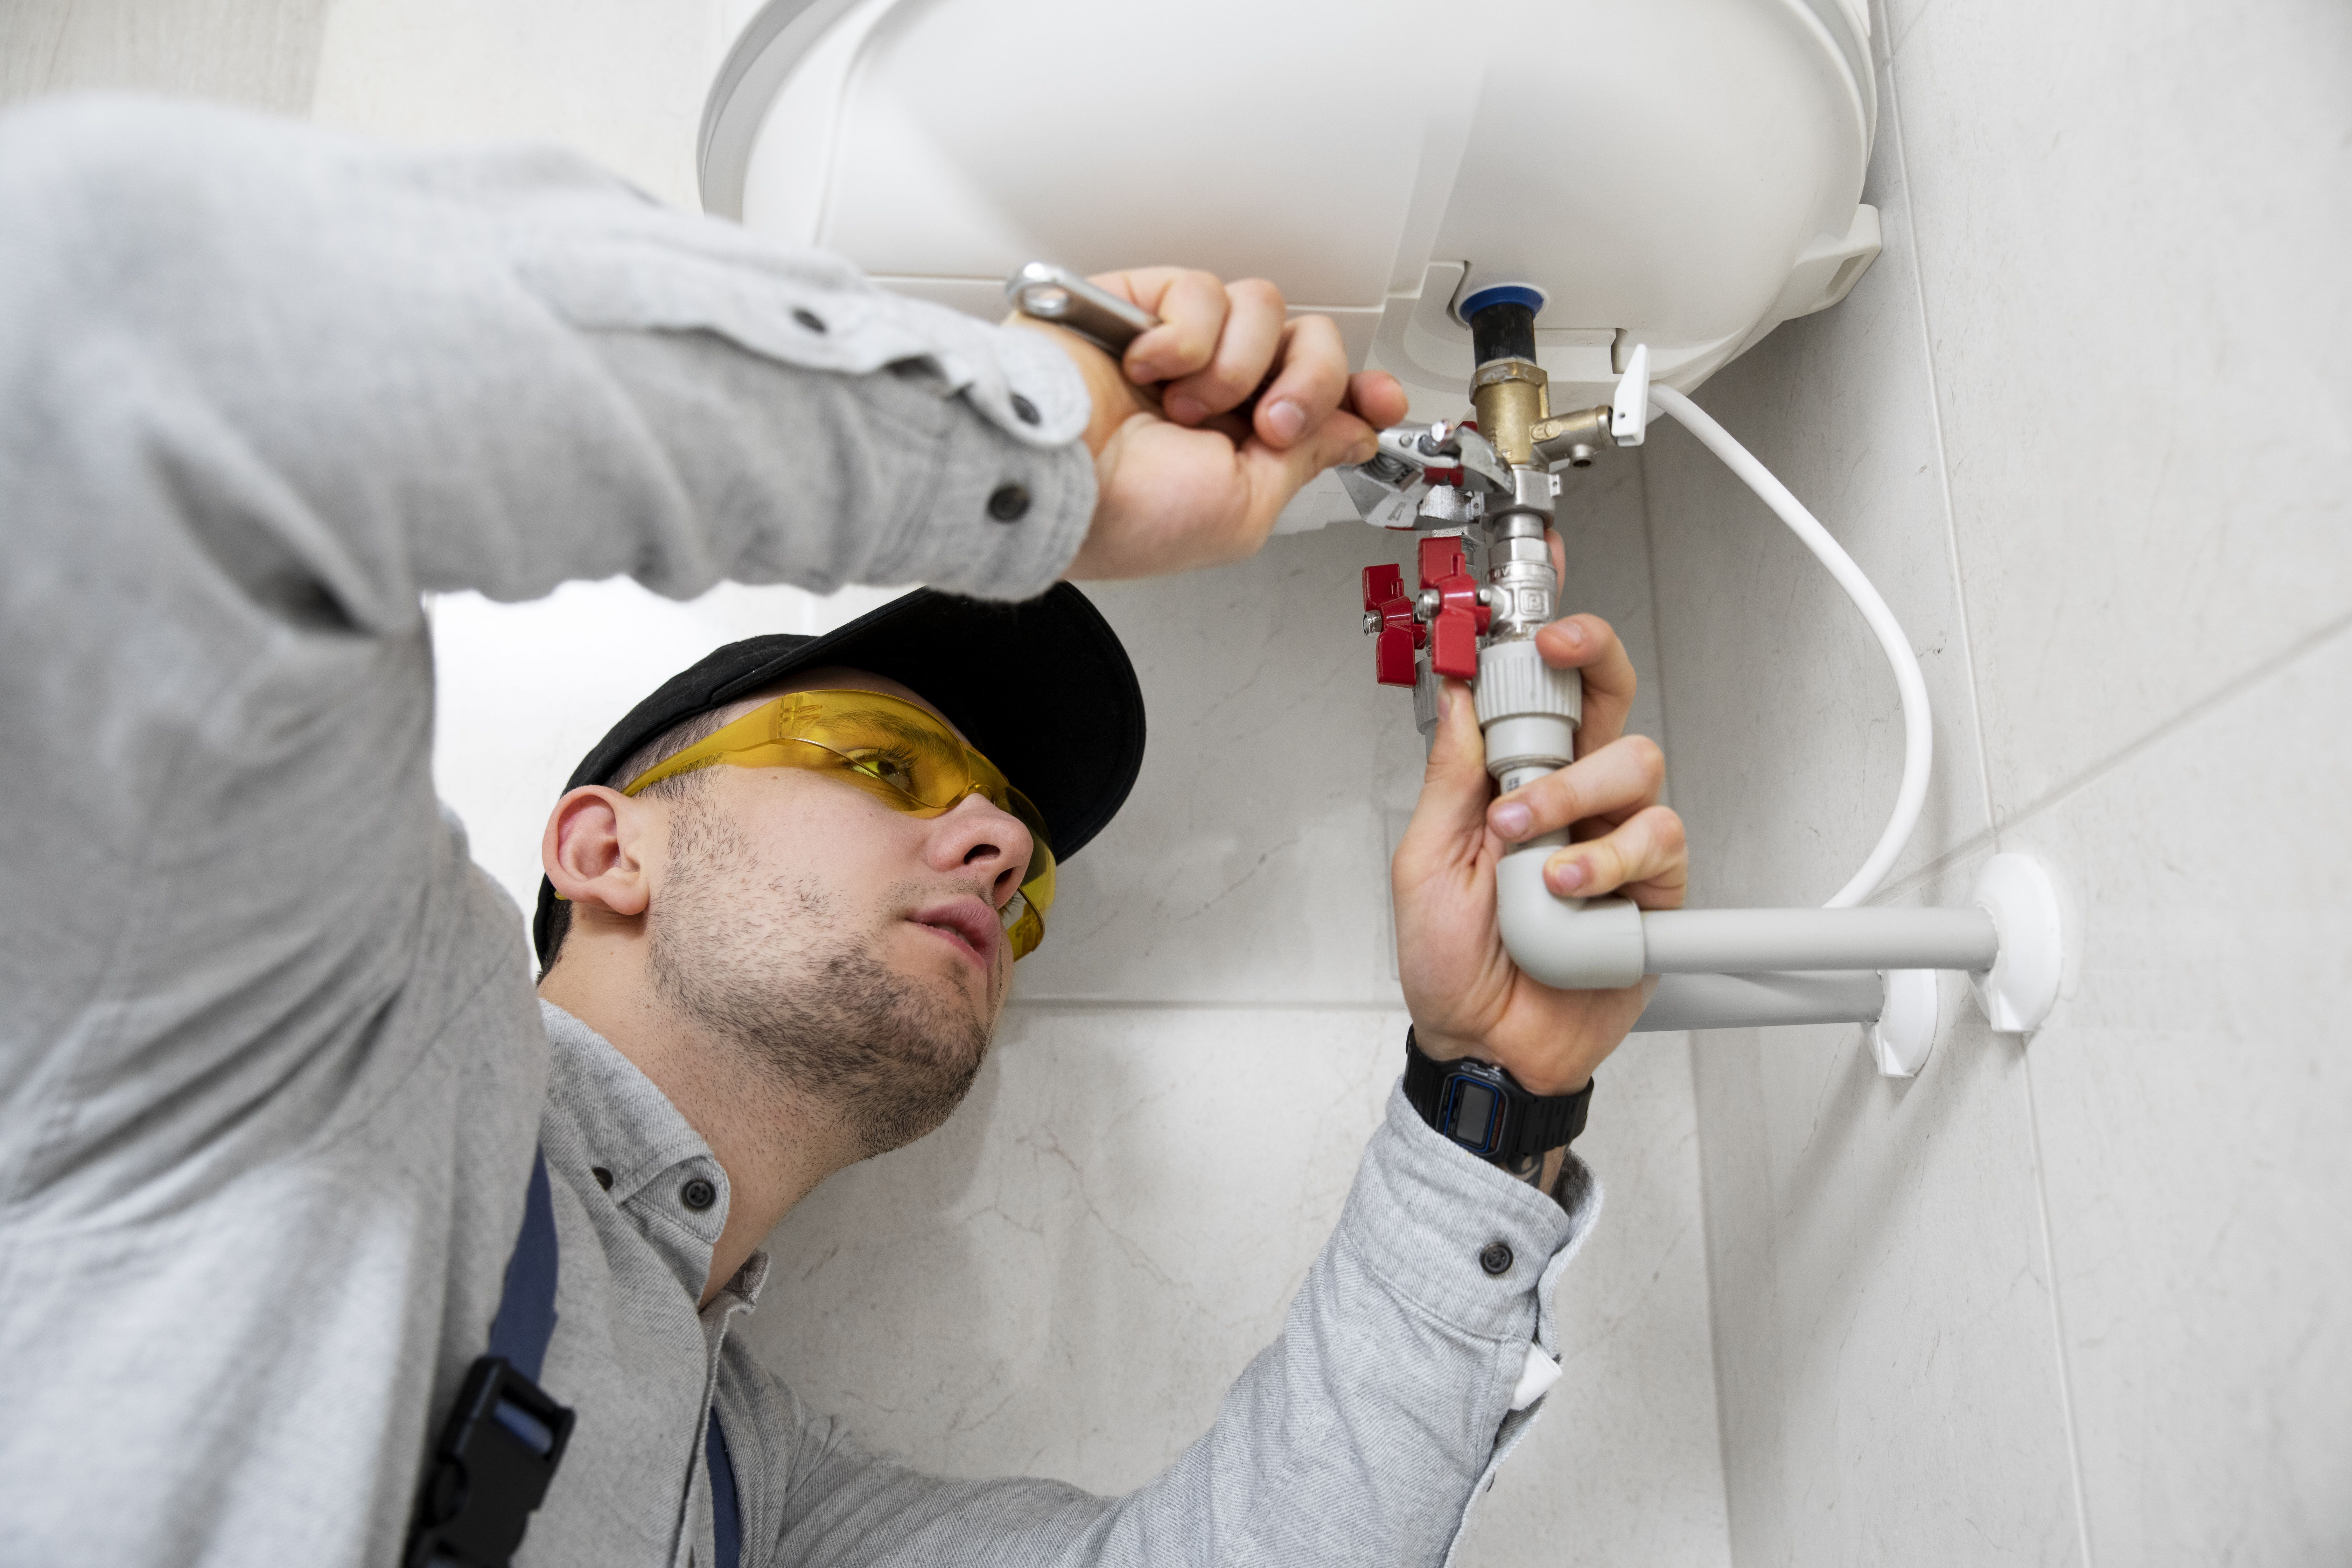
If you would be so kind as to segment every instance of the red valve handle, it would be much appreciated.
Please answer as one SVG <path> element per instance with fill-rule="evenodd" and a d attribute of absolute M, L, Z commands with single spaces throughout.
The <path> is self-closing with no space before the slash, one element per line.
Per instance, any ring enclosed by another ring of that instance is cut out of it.
<path fill-rule="evenodd" d="M 1477 636 L 1487 630 L 1491 621 L 1491 609 L 1477 602 L 1477 584 L 1469 573 L 1459 538 L 1424 538 L 1419 542 L 1419 562 L 1422 588 L 1438 592 L 1441 605 L 1431 622 L 1431 665 L 1440 676 L 1465 679 L 1475 679 L 1477 664 Z"/>
<path fill-rule="evenodd" d="M 1427 639 L 1427 629 L 1413 617 L 1412 600 L 1404 593 L 1401 569 L 1393 563 L 1364 567 L 1361 576 L 1365 612 L 1380 616 L 1381 625 L 1375 642 L 1376 678 L 1379 683 L 1409 687 L 1416 684 L 1415 652 Z"/>

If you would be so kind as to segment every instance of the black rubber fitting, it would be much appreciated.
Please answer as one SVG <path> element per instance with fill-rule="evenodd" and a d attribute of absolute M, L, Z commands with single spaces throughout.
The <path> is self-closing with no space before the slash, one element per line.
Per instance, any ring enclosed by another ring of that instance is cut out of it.
<path fill-rule="evenodd" d="M 1534 310 L 1525 303 L 1504 301 L 1486 306 L 1470 317 L 1475 363 L 1480 366 L 1502 359 L 1536 360 Z"/>

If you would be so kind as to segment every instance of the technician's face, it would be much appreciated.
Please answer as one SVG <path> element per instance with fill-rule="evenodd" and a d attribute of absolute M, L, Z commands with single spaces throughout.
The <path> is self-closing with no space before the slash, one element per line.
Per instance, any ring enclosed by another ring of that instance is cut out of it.
<path fill-rule="evenodd" d="M 910 817 L 838 779 L 802 769 L 717 767 L 705 771 L 702 787 L 673 804 L 668 848 L 649 909 L 653 977 L 667 999 L 717 1032 L 744 1043 L 801 1087 L 849 1103 L 872 1152 L 911 1140 L 943 1120 L 976 1073 L 1007 993 L 1013 960 L 998 914 L 1024 877 L 1032 843 L 1022 824 L 976 795 L 936 818 Z M 847 689 L 880 691 L 929 707 L 918 694 L 887 679 L 839 668 L 811 671 L 735 706 L 729 718 L 792 689 Z"/>

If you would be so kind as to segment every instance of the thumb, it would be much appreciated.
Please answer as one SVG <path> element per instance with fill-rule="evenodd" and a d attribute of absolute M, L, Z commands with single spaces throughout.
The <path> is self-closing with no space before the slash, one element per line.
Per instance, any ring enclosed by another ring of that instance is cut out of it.
<path fill-rule="evenodd" d="M 1425 772 L 1423 790 L 1407 836 L 1432 831 L 1451 837 L 1472 832 L 1483 833 L 1491 790 L 1485 765 L 1484 745 L 1469 686 L 1460 680 L 1444 679 L 1440 689 L 1440 717 Z"/>
<path fill-rule="evenodd" d="M 1253 514 L 1263 512 L 1267 522 L 1304 487 L 1324 470 L 1338 465 L 1368 461 L 1377 451 L 1377 434 L 1371 426 L 1344 411 L 1333 414 L 1290 447 L 1276 449 L 1252 436 L 1242 444 L 1235 454 L 1251 495 Z"/>

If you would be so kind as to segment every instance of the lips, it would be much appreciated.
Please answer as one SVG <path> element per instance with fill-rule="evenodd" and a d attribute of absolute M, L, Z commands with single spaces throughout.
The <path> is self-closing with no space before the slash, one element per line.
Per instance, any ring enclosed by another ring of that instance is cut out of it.
<path fill-rule="evenodd" d="M 992 971 L 997 949 L 1003 939 L 1001 924 L 995 911 L 981 898 L 968 897 L 949 900 L 924 909 L 908 917 L 913 922 L 932 930 L 956 943 L 985 971 Z"/>

